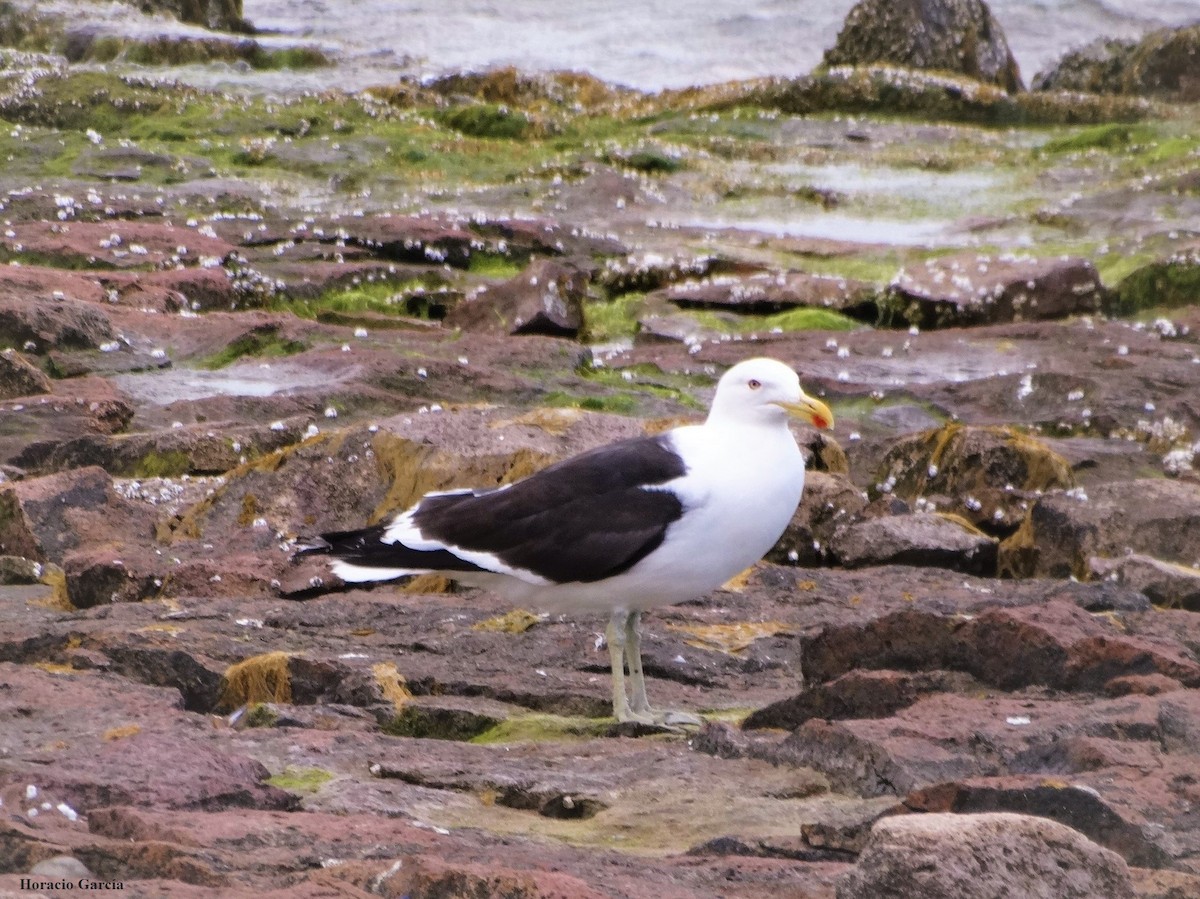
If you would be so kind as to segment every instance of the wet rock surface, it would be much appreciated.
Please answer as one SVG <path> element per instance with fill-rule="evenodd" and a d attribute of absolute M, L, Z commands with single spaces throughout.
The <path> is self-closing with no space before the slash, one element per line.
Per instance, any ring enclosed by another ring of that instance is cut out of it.
<path fill-rule="evenodd" d="M 1196 339 L 1194 134 L 1187 107 L 1162 122 L 1049 130 L 864 115 L 860 104 L 807 118 L 783 82 L 653 100 L 587 80 L 485 73 L 352 96 L 232 99 L 36 58 L 27 83 L 0 71 L 1 175 L 0 433 L 0 892 L 30 876 L 89 876 L 150 895 L 760 896 L 961 895 L 965 881 L 994 895 L 1200 896 L 1200 637 L 1198 488 L 1200 345 Z M 783 359 L 837 415 L 832 438 L 796 428 L 809 467 L 804 502 L 768 559 L 706 598 L 646 613 L 644 655 L 651 693 L 666 707 L 702 711 L 707 723 L 691 733 L 613 724 L 603 619 L 517 614 L 497 596 L 431 577 L 367 590 L 340 585 L 318 561 L 290 562 L 297 537 L 379 521 L 429 490 L 502 486 L 577 451 L 701 419 L 719 374 L 752 354 Z M 924 88 L 972 107 L 974 89 L 931 75 Z M 862 83 L 912 113 L 894 77 L 877 73 Z M 1102 101 L 1075 98 L 1082 122 Z M 879 225 L 879 200 L 900 219 Z"/>

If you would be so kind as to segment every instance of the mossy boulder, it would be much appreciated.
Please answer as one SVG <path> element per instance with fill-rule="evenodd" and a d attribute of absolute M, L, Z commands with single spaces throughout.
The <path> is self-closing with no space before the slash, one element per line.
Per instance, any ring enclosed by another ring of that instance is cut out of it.
<path fill-rule="evenodd" d="M 22 354 L 10 348 L 0 352 L 0 400 L 49 393 L 51 389 L 50 380 L 41 369 L 34 365 Z"/>
<path fill-rule="evenodd" d="M 1141 121 L 1155 112 L 1155 106 L 1145 98 L 1087 94 L 1074 91 L 1049 91 L 1008 93 L 999 86 L 956 73 L 923 70 L 882 63 L 838 66 L 797 78 L 770 78 L 663 93 L 659 101 L 677 108 L 721 111 L 753 106 L 775 109 L 790 115 L 812 115 L 823 112 L 907 115 L 924 119 L 999 125 L 1036 124 L 1092 124 Z"/>
<path fill-rule="evenodd" d="M 1105 311 L 1114 315 L 1132 315 L 1143 309 L 1158 307 L 1177 307 L 1192 306 L 1200 303 L 1200 243 L 1178 250 L 1169 256 L 1154 261 L 1133 271 L 1116 286 L 1105 306 Z"/>
<path fill-rule="evenodd" d="M 453 108 L 441 114 L 441 121 L 447 126 L 469 137 L 511 140 L 518 140 L 527 137 L 535 125 L 532 120 L 525 112 L 502 105 L 484 103 L 466 105 Z"/>
<path fill-rule="evenodd" d="M 1110 483 L 1090 488 L 1086 494 L 1079 491 L 1050 493 L 1034 502 L 1019 529 L 1001 545 L 999 561 L 1000 574 L 1016 577 L 1073 577 L 1086 581 L 1097 570 L 1092 557 L 1117 558 L 1134 551 L 1168 562 L 1191 565 L 1200 560 L 1200 483 L 1160 479 L 1140 479 Z"/>
<path fill-rule="evenodd" d="M 1101 39 L 1064 55 L 1052 69 L 1034 76 L 1034 90 L 1068 90 L 1098 93 L 1152 96 L 1168 100 L 1194 102 L 1200 98 L 1200 23 L 1186 27 L 1155 30 L 1138 41 Z"/>
<path fill-rule="evenodd" d="M 438 96 L 453 99 L 472 98 L 496 108 L 503 107 L 542 111 L 566 107 L 599 112 L 638 95 L 634 91 L 620 89 L 583 72 L 526 73 L 512 67 L 503 67 L 482 72 L 464 72 L 448 74 L 425 84 L 423 89 Z"/>
<path fill-rule="evenodd" d="M 1021 76 L 1001 27 L 983 0 L 861 0 L 849 13 L 834 46 L 825 52 L 824 63 L 829 66 L 887 63 L 912 68 L 958 73 L 998 86 L 1010 93 L 1022 90 Z"/>
<path fill-rule="evenodd" d="M 950 424 L 943 427 L 903 437 L 889 449 L 879 467 L 869 492 L 874 496 L 891 494 L 910 501 L 925 500 L 942 511 L 953 512 L 990 534 L 1010 534 L 1024 518 L 1026 505 L 1041 491 L 1072 488 L 1076 482 L 1069 462 L 1034 437 L 1008 427 L 978 427 Z"/>
<path fill-rule="evenodd" d="M 177 101 L 194 94 L 188 88 L 174 87 L 170 90 L 131 78 L 115 77 L 107 72 L 47 69 L 33 72 L 29 77 L 35 81 L 33 89 L 8 90 L 0 91 L 0 116 L 14 123 L 83 132 L 89 128 L 101 134 L 117 133 L 132 120 L 170 111 L 173 115 Z"/>

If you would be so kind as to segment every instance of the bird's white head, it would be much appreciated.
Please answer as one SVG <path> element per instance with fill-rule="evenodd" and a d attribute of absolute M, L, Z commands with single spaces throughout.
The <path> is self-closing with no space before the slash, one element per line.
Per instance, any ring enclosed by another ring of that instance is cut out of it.
<path fill-rule="evenodd" d="M 833 415 L 826 404 L 805 394 L 800 385 L 798 375 L 784 363 L 768 358 L 754 358 L 739 363 L 728 370 L 719 380 L 709 415 L 709 421 L 771 423 L 785 421 L 789 415 L 807 421 L 820 429 L 833 428 Z"/>

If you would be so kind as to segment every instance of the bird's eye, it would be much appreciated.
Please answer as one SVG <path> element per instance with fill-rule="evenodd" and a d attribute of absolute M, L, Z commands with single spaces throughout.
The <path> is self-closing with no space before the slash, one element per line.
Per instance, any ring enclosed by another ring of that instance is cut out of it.
<path fill-rule="evenodd" d="M 762 385 L 760 381 L 756 379 L 752 379 L 748 381 L 748 387 L 752 390 L 756 390 L 760 389 Z"/>

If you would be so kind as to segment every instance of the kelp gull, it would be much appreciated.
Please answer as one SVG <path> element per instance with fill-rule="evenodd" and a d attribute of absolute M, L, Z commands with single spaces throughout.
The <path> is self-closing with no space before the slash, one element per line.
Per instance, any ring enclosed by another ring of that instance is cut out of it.
<path fill-rule="evenodd" d="M 345 582 L 373 582 L 435 572 L 467 584 L 495 590 L 516 602 L 559 612 L 608 612 L 607 638 L 612 670 L 613 710 L 618 721 L 663 722 L 647 702 L 640 651 L 639 618 L 646 608 L 682 602 L 711 591 L 761 558 L 778 540 L 799 504 L 804 483 L 804 460 L 787 424 L 789 415 L 826 429 L 834 423 L 828 406 L 802 392 L 797 374 L 781 362 L 761 357 L 736 364 L 721 377 L 706 422 L 600 447 L 552 465 L 521 481 L 496 489 L 464 489 L 432 493 L 386 522 L 359 530 L 325 534 L 301 543 L 298 554 L 328 554 L 332 571 Z M 623 672 L 627 664 L 632 691 L 627 697 Z"/>

